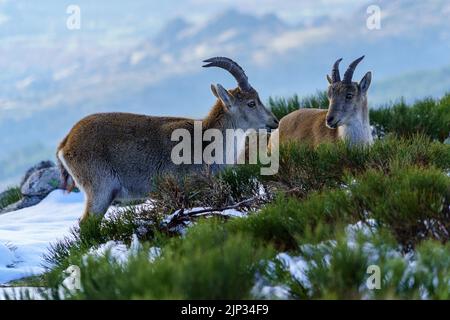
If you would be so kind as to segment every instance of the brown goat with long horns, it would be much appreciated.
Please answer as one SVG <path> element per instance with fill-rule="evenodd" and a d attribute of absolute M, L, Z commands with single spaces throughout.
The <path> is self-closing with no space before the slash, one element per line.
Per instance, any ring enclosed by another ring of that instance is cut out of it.
<path fill-rule="evenodd" d="M 178 142 L 172 140 L 172 133 L 177 129 L 185 129 L 193 137 L 195 124 L 193 119 L 169 117 L 159 117 L 126 113 L 101 113 L 88 116 L 77 123 L 63 140 L 57 149 L 57 158 L 66 181 L 71 176 L 75 183 L 86 194 L 86 204 L 82 222 L 91 214 L 103 215 L 113 200 L 141 199 L 148 196 L 156 176 L 167 173 L 182 175 L 188 172 L 204 170 L 204 164 L 175 164 L 171 158 L 171 152 Z M 217 129 L 223 132 L 227 129 L 257 129 L 277 128 L 278 122 L 274 116 L 262 103 L 256 90 L 252 88 L 243 70 L 236 62 L 224 57 L 217 57 L 206 60 L 206 67 L 219 67 L 231 73 L 238 83 L 238 88 L 228 91 L 219 84 L 210 87 L 217 100 L 210 112 L 202 122 L 202 130 Z M 224 165 L 218 164 L 216 169 L 221 169 Z"/>

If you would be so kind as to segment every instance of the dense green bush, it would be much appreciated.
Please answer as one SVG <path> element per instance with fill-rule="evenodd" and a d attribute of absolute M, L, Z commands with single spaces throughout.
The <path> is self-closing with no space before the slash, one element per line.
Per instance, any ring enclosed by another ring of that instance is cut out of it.
<path fill-rule="evenodd" d="M 385 107 L 378 109 L 371 110 L 370 115 L 371 123 L 377 127 L 378 131 L 394 133 L 400 136 L 409 137 L 418 133 L 422 133 L 436 140 L 443 141 L 449 136 L 450 130 L 450 95 L 447 95 L 442 98 L 437 100 L 429 98 L 418 101 L 411 105 L 407 105 L 404 101 Z"/>
<path fill-rule="evenodd" d="M 271 250 L 256 243 L 246 235 L 227 232 L 221 222 L 216 220 L 205 223 L 200 223 L 189 229 L 187 235 L 183 238 L 172 238 L 164 247 L 160 256 L 153 262 L 149 262 L 148 246 L 142 250 L 129 260 L 125 266 L 112 260 L 108 255 L 98 258 L 88 255 L 80 265 L 82 275 L 81 279 L 83 291 L 77 292 L 73 295 L 68 293 L 68 297 L 78 299 L 187 299 L 236 299 L 249 298 L 251 289 L 254 283 L 254 274 L 265 266 L 260 262 L 269 257 Z M 58 290 L 55 286 L 53 297 L 58 297 Z"/>
<path fill-rule="evenodd" d="M 370 170 L 362 175 L 359 180 L 350 185 L 351 199 L 355 212 L 359 212 L 362 222 L 372 218 L 378 226 L 388 227 L 405 250 L 412 248 L 423 239 L 431 239 L 444 242 L 450 241 L 450 178 L 437 169 L 400 168 L 394 170 L 388 175 L 378 171 Z"/>
<path fill-rule="evenodd" d="M 293 198 L 280 197 L 256 214 L 250 216 L 244 221 L 230 221 L 230 227 L 250 233 L 256 238 L 272 244 L 282 250 L 297 248 L 299 244 L 312 243 L 334 238 L 340 227 L 358 221 L 367 222 L 369 225 L 388 229 L 405 251 L 411 250 L 416 245 L 425 239 L 429 239 L 447 242 L 450 238 L 450 178 L 437 169 L 411 167 L 413 168 L 392 168 L 389 174 L 371 169 L 359 176 L 347 176 L 347 182 L 343 187 L 313 194 L 303 201 Z"/>
<path fill-rule="evenodd" d="M 279 119 L 292 112 L 300 108 L 319 108 L 324 109 L 328 108 L 329 101 L 326 92 L 319 91 L 314 95 L 307 96 L 301 99 L 300 100 L 297 94 L 292 97 L 287 99 L 278 97 L 274 98 L 270 97 L 268 105 L 271 109 L 275 116 Z"/>
<path fill-rule="evenodd" d="M 154 239 L 160 239 L 164 237 L 153 228 L 159 220 L 159 217 L 152 218 L 145 212 L 130 207 L 124 208 L 116 213 L 112 214 L 106 220 L 96 216 L 91 216 L 86 222 L 72 229 L 70 235 L 50 246 L 48 253 L 44 256 L 45 264 L 48 270 L 57 269 L 53 274 L 58 274 L 58 278 L 60 277 L 59 272 L 67 268 L 70 264 L 77 263 L 82 255 L 89 251 L 91 248 L 111 240 L 116 241 L 120 241 L 129 244 L 133 234 L 139 234 L 142 240 Z M 145 233 L 140 232 L 140 227 L 145 227 Z"/>
<path fill-rule="evenodd" d="M 335 144 L 323 144 L 316 148 L 304 144 L 294 143 L 285 144 L 280 147 L 280 157 L 279 170 L 277 174 L 266 178 L 281 188 L 302 197 L 307 196 L 310 192 L 327 188 L 338 187 L 344 183 L 346 174 L 357 174 L 372 168 L 387 173 L 394 167 L 420 166 L 434 166 L 443 170 L 450 170 L 450 146 L 436 142 L 431 142 L 426 136 L 418 135 L 409 139 L 390 136 L 385 139 L 376 141 L 372 148 L 356 147 L 351 147 L 343 142 Z"/>
<path fill-rule="evenodd" d="M 233 168 L 231 167 L 226 169 L 217 175 L 213 175 L 207 172 L 199 174 L 194 174 L 181 177 L 170 175 L 161 176 L 156 180 L 154 190 L 150 195 L 155 202 L 154 212 L 169 214 L 179 209 L 184 209 L 196 207 L 202 207 L 219 208 L 224 207 L 254 196 L 259 193 L 261 186 L 258 179 L 259 175 L 259 166 L 255 165 L 241 165 Z"/>
<path fill-rule="evenodd" d="M 401 255 L 395 243 L 389 235 L 383 232 L 369 233 L 359 232 L 355 235 L 340 234 L 335 242 L 327 242 L 312 246 L 304 246 L 297 257 L 297 265 L 288 264 L 285 260 L 279 258 L 271 260 L 275 265 L 266 271 L 265 277 L 268 286 L 281 286 L 287 293 L 290 298 L 307 299 L 450 299 L 450 246 L 430 241 L 425 242 L 417 248 L 415 255 Z M 369 277 L 374 274 L 368 266 L 378 267 L 380 272 L 380 288 L 369 287 L 366 283 L 374 284 Z M 297 270 L 297 275 L 293 276 L 289 270 L 293 268 Z"/>

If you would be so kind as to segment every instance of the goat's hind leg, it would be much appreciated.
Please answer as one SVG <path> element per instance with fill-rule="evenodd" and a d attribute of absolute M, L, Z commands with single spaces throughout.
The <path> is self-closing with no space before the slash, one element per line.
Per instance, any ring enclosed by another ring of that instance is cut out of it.
<path fill-rule="evenodd" d="M 110 187 L 105 187 L 101 190 L 97 190 L 97 192 L 92 192 L 86 191 L 86 203 L 84 212 L 80 222 L 82 223 L 86 221 L 90 216 L 90 215 L 94 215 L 100 217 L 104 216 L 104 215 L 115 198 L 117 194 L 117 190 Z"/>

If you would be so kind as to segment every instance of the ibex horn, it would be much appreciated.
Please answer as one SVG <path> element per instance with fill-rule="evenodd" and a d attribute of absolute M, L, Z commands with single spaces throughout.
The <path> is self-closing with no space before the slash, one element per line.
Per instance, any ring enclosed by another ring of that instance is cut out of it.
<path fill-rule="evenodd" d="M 363 60 L 364 56 L 362 56 L 351 63 L 348 68 L 344 75 L 344 77 L 343 82 L 347 83 L 351 83 L 352 81 L 353 74 L 357 65 L 358 65 L 361 60 Z"/>
<path fill-rule="evenodd" d="M 332 71 L 332 81 L 333 83 L 341 81 L 339 69 L 339 65 L 342 60 L 342 58 L 340 58 L 334 63 Z"/>
<path fill-rule="evenodd" d="M 208 64 L 202 66 L 204 67 L 218 67 L 226 70 L 231 73 L 236 80 L 240 89 L 245 92 L 249 92 L 254 90 L 249 83 L 246 75 L 243 69 L 234 61 L 228 58 L 224 57 L 215 57 L 202 61 Z"/>

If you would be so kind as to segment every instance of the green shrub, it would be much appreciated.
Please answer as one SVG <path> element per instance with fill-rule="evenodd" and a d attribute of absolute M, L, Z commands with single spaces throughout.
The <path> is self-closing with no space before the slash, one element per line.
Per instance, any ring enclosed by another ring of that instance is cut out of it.
<path fill-rule="evenodd" d="M 258 195 L 261 189 L 264 188 L 258 180 L 259 174 L 259 166 L 255 165 L 240 165 L 233 168 L 228 168 L 216 175 L 208 174 L 193 174 L 181 177 L 170 175 L 159 176 L 155 184 L 155 188 L 150 195 L 154 202 L 154 207 L 152 211 L 156 214 L 170 214 L 179 209 L 187 209 L 197 207 L 220 208 L 232 205 L 249 198 Z"/>
<path fill-rule="evenodd" d="M 341 234 L 335 242 L 330 241 L 315 245 L 303 246 L 296 256 L 297 265 L 287 265 L 285 260 L 279 258 L 272 260 L 276 267 L 266 270 L 265 277 L 272 286 L 276 285 L 283 286 L 289 294 L 290 298 L 305 299 L 433 299 L 448 299 L 450 294 L 450 246 L 428 241 L 419 246 L 414 256 L 401 254 L 397 246 L 388 233 L 381 231 L 369 234 L 358 231 L 355 235 Z M 370 278 L 374 273 L 367 268 L 371 266 L 378 267 L 380 272 L 380 288 L 371 288 L 367 285 L 368 281 L 373 284 Z M 291 274 L 292 269 L 297 270 L 296 275 Z"/>
<path fill-rule="evenodd" d="M 228 191 L 229 189 L 231 199 L 235 202 L 241 201 L 255 195 L 259 193 L 261 185 L 259 181 L 259 177 L 260 167 L 257 165 L 240 165 L 233 168 L 228 168 L 219 174 L 218 179 L 219 181 L 228 186 Z"/>
<path fill-rule="evenodd" d="M 399 168 L 394 170 L 388 175 L 378 171 L 372 170 L 367 171 L 361 176 L 349 187 L 352 202 L 355 206 L 354 210 L 361 213 L 361 220 L 374 219 L 377 225 L 389 228 L 401 245 L 407 250 L 412 249 L 418 243 L 424 239 L 431 239 L 445 242 L 450 240 L 450 179 L 439 170 L 435 169 L 409 168 Z"/>
<path fill-rule="evenodd" d="M 163 247 L 162 255 L 153 262 L 149 261 L 147 248 L 142 250 L 124 266 L 111 260 L 108 256 L 101 258 L 89 257 L 81 265 L 81 283 L 84 290 L 72 296 L 68 294 L 67 298 L 84 299 L 241 299 L 250 297 L 250 291 L 253 286 L 255 273 L 263 267 L 261 260 L 268 258 L 271 250 L 258 245 L 250 238 L 242 234 L 232 234 L 228 232 L 220 221 L 209 221 L 205 223 L 200 223 L 191 228 L 184 238 L 174 238 Z"/>
<path fill-rule="evenodd" d="M 44 257 L 45 263 L 48 270 L 58 269 L 56 273 L 65 269 L 80 257 L 88 252 L 91 248 L 111 240 L 123 242 L 129 244 L 133 234 L 138 234 L 141 240 L 152 240 L 156 241 L 161 239 L 161 235 L 155 231 L 155 227 L 160 222 L 156 217 L 153 221 L 150 216 L 145 212 L 131 208 L 123 208 L 120 212 L 109 215 L 108 219 L 103 219 L 102 217 L 92 216 L 85 222 L 72 229 L 70 235 L 59 241 L 51 245 L 47 253 Z M 145 232 L 140 231 L 143 228 Z"/>
<path fill-rule="evenodd" d="M 276 117 L 280 119 L 286 115 L 300 108 L 319 108 L 324 109 L 328 108 L 329 103 L 327 95 L 325 91 L 319 91 L 314 95 L 310 95 L 305 97 L 300 100 L 297 94 L 292 97 L 287 99 L 278 97 L 274 98 L 270 97 L 268 104 L 270 108 Z"/>
<path fill-rule="evenodd" d="M 16 187 L 10 187 L 0 195 L 0 210 L 22 199 L 22 195 L 20 191 L 20 188 Z"/>
<path fill-rule="evenodd" d="M 408 137 L 421 133 L 426 135 L 433 139 L 443 141 L 449 136 L 450 130 L 450 95 L 447 95 L 442 98 L 437 100 L 430 98 L 423 99 L 416 102 L 410 106 L 403 101 L 387 107 L 383 107 L 379 109 L 371 109 L 370 114 L 371 123 L 375 125 L 379 131 L 383 131 L 389 133 L 394 133 L 399 136 Z"/>
<path fill-rule="evenodd" d="M 280 196 L 272 203 L 268 205 L 259 212 L 251 215 L 243 220 L 234 220 L 229 222 L 229 226 L 230 230 L 242 232 L 250 234 L 255 238 L 273 245 L 279 250 L 294 250 L 298 248 L 299 244 L 314 243 L 333 238 L 338 227 L 350 223 L 354 221 L 347 211 L 348 205 L 348 198 L 344 190 L 337 190 L 333 192 L 313 194 L 305 201 L 301 201 L 293 197 L 287 198 Z"/>
<path fill-rule="evenodd" d="M 372 169 L 358 176 L 347 176 L 345 185 L 338 189 L 328 189 L 322 192 L 310 194 L 304 201 L 294 198 L 278 197 L 276 201 L 268 205 L 256 214 L 252 215 L 243 221 L 230 221 L 230 227 L 251 234 L 256 238 L 269 242 L 281 250 L 293 250 L 300 244 L 313 243 L 334 238 L 340 226 L 359 221 L 363 221 L 387 229 L 394 235 L 405 251 L 411 250 L 420 242 L 427 239 L 438 240 L 444 242 L 450 240 L 450 178 L 437 169 L 429 168 L 393 167 L 388 174 Z"/>
<path fill-rule="evenodd" d="M 277 187 L 303 198 L 311 192 L 321 190 L 325 188 L 333 188 L 341 186 L 345 181 L 346 174 L 356 175 L 370 169 L 375 169 L 385 173 L 391 172 L 392 167 L 422 166 L 420 167 L 434 166 L 443 170 L 450 170 L 450 146 L 436 142 L 431 142 L 426 136 L 418 135 L 410 138 L 397 138 L 390 136 L 385 139 L 376 141 L 371 148 L 357 147 L 351 147 L 342 142 L 334 144 L 323 144 L 315 148 L 306 144 L 292 143 L 281 145 L 280 152 L 279 172 L 275 175 L 264 178 L 274 183 Z"/>

